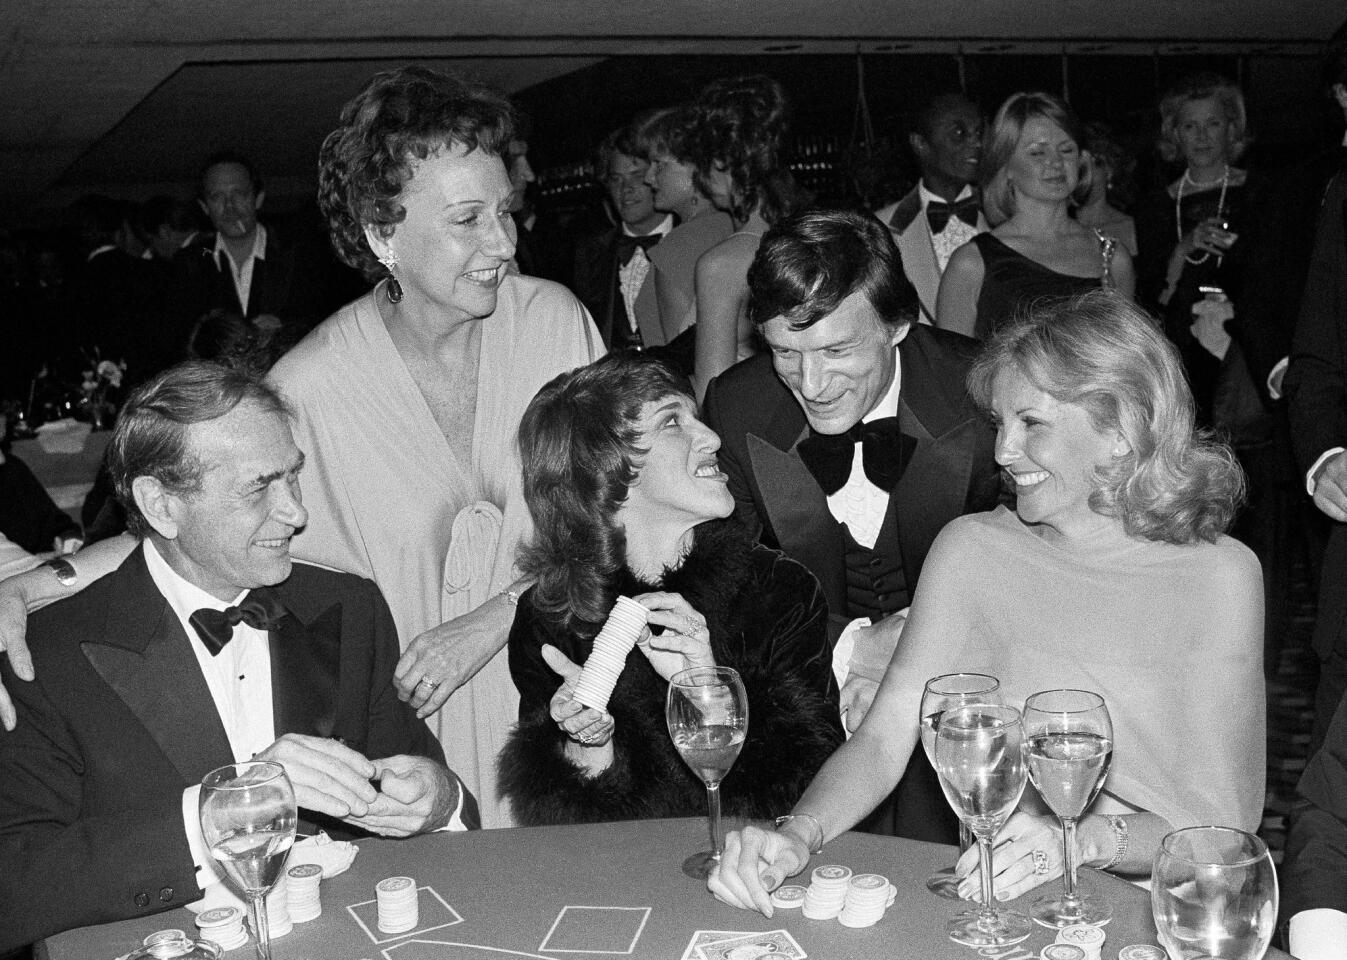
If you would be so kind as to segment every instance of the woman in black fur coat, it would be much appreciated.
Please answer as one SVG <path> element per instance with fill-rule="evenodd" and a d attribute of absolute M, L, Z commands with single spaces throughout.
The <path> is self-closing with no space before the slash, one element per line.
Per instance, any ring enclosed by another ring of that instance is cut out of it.
<path fill-rule="evenodd" d="M 659 363 L 631 354 L 617 354 L 553 380 L 533 400 L 519 428 L 525 495 L 535 522 L 534 542 L 521 561 L 537 582 L 521 599 L 509 640 L 509 664 L 521 697 L 519 722 L 500 758 L 502 788 L 522 824 L 577 823 L 705 814 L 705 788 L 674 750 L 665 725 L 664 706 L 669 677 L 684 668 L 718 663 L 741 673 L 750 703 L 748 736 L 737 762 L 721 785 L 727 815 L 765 818 L 788 811 L 825 759 L 843 742 L 827 629 L 827 606 L 814 575 L 779 552 L 753 544 L 729 518 L 734 504 L 715 456 L 720 439 L 698 420 L 688 386 Z M 629 656 L 604 715 L 571 699 L 574 682 L 618 594 L 647 605 L 652 628 Z"/>

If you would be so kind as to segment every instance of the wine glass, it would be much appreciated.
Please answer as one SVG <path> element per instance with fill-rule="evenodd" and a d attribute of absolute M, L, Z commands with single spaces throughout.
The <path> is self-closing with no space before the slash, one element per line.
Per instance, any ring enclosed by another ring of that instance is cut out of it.
<path fill-rule="evenodd" d="M 1062 895 L 1036 899 L 1031 910 L 1033 919 L 1046 927 L 1059 928 L 1075 924 L 1104 925 L 1112 918 L 1112 906 L 1096 896 L 1081 896 L 1077 891 L 1076 834 L 1078 820 L 1094 800 L 1106 779 L 1112 756 L 1112 724 L 1107 707 L 1101 695 L 1085 690 L 1058 689 L 1036 693 L 1026 701 L 1023 717 L 1026 734 L 1025 748 L 1029 778 L 1043 800 L 1062 823 L 1064 867 Z"/>
<path fill-rule="evenodd" d="M 256 941 L 257 960 L 271 960 L 265 896 L 278 879 L 295 838 L 297 810 L 293 788 L 281 764 L 269 761 L 251 761 L 218 767 L 203 778 L 199 801 L 200 821 L 205 842 L 215 860 L 245 896 Z"/>
<path fill-rule="evenodd" d="M 999 680 L 991 675 L 972 673 L 952 673 L 932 678 L 926 682 L 920 706 L 920 728 L 921 742 L 932 768 L 935 767 L 935 741 L 940 715 L 949 707 L 971 703 L 1000 703 Z M 961 899 L 958 890 L 959 883 L 953 868 L 946 868 L 926 878 L 926 887 L 931 892 L 945 899 Z M 959 849 L 961 855 L 973 845 L 973 836 L 961 820 L 959 828 Z"/>
<path fill-rule="evenodd" d="M 975 947 L 1003 945 L 1020 942 L 1030 935 L 1034 923 L 1024 914 L 994 906 L 993 885 L 993 842 L 996 834 L 1019 803 L 1027 780 L 1023 750 L 1024 730 L 1018 709 L 998 704 L 965 704 L 945 709 L 936 731 L 936 769 L 948 802 L 977 839 L 980 855 L 982 905 L 961 911 L 948 921 L 947 930 L 951 941 Z"/>
<path fill-rule="evenodd" d="M 1261 960 L 1274 933 L 1279 902 L 1277 877 L 1266 844 L 1257 837 L 1234 828 L 1214 826 L 1196 826 L 1173 831 L 1164 838 L 1154 860 L 1151 893 L 1153 915 L 1159 939 L 1172 960 L 1191 960 L 1199 957 L 1217 960 Z"/>
<path fill-rule="evenodd" d="M 720 826 L 720 783 L 733 765 L 743 745 L 748 725 L 748 703 L 743 683 L 737 671 L 729 667 L 710 666 L 683 670 L 671 678 L 666 701 L 666 721 L 672 741 L 685 762 L 706 784 L 708 800 L 708 824 L 712 850 L 691 856 L 683 865 L 684 874 L 704 880 L 722 856 L 723 848 Z"/>

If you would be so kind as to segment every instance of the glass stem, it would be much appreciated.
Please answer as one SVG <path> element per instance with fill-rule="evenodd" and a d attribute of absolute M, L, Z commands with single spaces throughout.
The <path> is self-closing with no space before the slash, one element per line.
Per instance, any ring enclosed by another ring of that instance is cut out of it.
<path fill-rule="evenodd" d="M 1076 846 L 1077 818 L 1060 818 L 1063 829 L 1064 883 L 1064 901 L 1074 907 L 1078 901 L 1078 896 L 1076 890 L 1077 879 Z"/>
<path fill-rule="evenodd" d="M 962 821 L 959 825 L 959 848 L 961 856 L 969 850 L 975 843 L 975 839 L 971 831 Z"/>
<path fill-rule="evenodd" d="M 719 782 L 707 783 L 708 811 L 708 824 L 711 846 L 711 854 L 714 859 L 719 860 L 723 852 L 720 827 L 721 813 Z"/>
<path fill-rule="evenodd" d="M 994 835 L 976 836 L 980 852 L 980 875 L 982 891 L 982 907 L 979 920 L 981 926 L 988 927 L 995 921 L 993 882 L 993 847 Z"/>
<path fill-rule="evenodd" d="M 267 911 L 265 900 L 266 891 L 248 891 L 247 898 L 249 917 L 255 937 L 257 960 L 271 960 Z"/>

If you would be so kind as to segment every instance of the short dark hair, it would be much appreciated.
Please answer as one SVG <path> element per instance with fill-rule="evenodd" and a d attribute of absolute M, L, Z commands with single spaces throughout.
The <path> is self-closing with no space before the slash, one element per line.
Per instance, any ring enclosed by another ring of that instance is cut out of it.
<path fill-rule="evenodd" d="M 229 150 L 220 150 L 210 155 L 203 163 L 200 169 L 199 181 L 204 189 L 204 182 L 206 174 L 214 167 L 225 164 L 231 164 L 243 167 L 250 180 L 254 193 L 260 193 L 263 188 L 262 180 L 257 168 L 249 158 L 235 151 Z"/>
<path fill-rule="evenodd" d="M 519 430 L 524 496 L 535 525 L 533 542 L 521 551 L 520 568 L 536 578 L 532 604 L 542 615 L 581 635 L 596 635 L 615 600 L 616 579 L 625 564 L 626 538 L 616 516 L 638 474 L 646 449 L 640 446 L 639 420 L 645 403 L 677 395 L 692 398 L 688 381 L 655 359 L 622 351 L 555 378 L 539 391 L 524 413 Z"/>
<path fill-rule="evenodd" d="M 154 235 L 162 224 L 176 231 L 190 231 L 198 229 L 200 225 L 196 207 L 192 203 L 167 195 L 156 195 L 145 202 L 141 208 L 138 220 L 141 230 L 148 235 Z"/>
<path fill-rule="evenodd" d="M 847 210 L 814 210 L 789 217 L 772 227 L 764 236 L 748 272 L 749 301 L 748 317 L 758 327 L 777 317 L 784 317 L 792 330 L 804 330 L 835 311 L 844 299 L 857 292 L 863 292 L 883 322 L 897 327 L 916 321 L 919 307 L 916 292 L 903 270 L 901 256 L 887 228 L 871 215 Z"/>
<path fill-rule="evenodd" d="M 612 162 L 620 154 L 639 160 L 645 160 L 644 155 L 636 145 L 632 126 L 626 125 L 612 131 L 601 141 L 594 154 L 594 177 L 600 184 L 604 184 L 609 174 Z"/>
<path fill-rule="evenodd" d="M 972 107 L 976 112 L 977 106 L 967 96 L 958 91 L 949 90 L 935 94 L 921 105 L 913 117 L 912 132 L 919 135 L 928 142 L 932 139 L 935 125 L 944 114 L 952 109 L 965 106 Z"/>
<path fill-rule="evenodd" d="M 510 102 L 497 92 L 448 74 L 415 65 L 376 74 L 342 110 L 339 125 L 325 139 L 319 154 L 319 206 L 327 220 L 334 250 L 343 261 L 374 281 L 388 274 L 370 249 L 364 233 L 367 224 L 387 238 L 407 214 L 398 198 L 412 175 L 411 160 L 423 160 L 440 150 L 458 147 L 500 157 L 515 135 L 515 112 Z"/>
<path fill-rule="evenodd" d="M 200 491 L 206 467 L 191 448 L 187 431 L 191 425 L 218 419 L 245 401 L 256 403 L 266 411 L 289 417 L 289 410 L 279 394 L 254 374 L 208 361 L 188 361 L 171 367 L 134 390 L 121 410 L 108 448 L 107 465 L 116 496 L 126 510 L 128 531 L 142 539 L 151 529 L 134 499 L 132 488 L 135 478 L 149 475 L 178 496 L 190 496 Z"/>
<path fill-rule="evenodd" d="M 1347 85 L 1347 20 L 1329 40 L 1321 54 L 1319 65 L 1320 78 L 1324 87 L 1330 89 L 1339 84 Z"/>

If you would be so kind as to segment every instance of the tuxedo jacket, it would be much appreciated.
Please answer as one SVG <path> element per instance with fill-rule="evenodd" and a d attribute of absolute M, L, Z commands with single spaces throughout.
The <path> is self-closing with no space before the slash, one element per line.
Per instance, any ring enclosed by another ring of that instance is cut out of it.
<path fill-rule="evenodd" d="M 117 570 L 78 594 L 29 617 L 29 637 L 37 678 L 23 683 L 5 666 L 2 679 L 16 701 L 17 729 L 0 736 L 0 952 L 71 928 L 140 916 L 186 904 L 200 896 L 182 817 L 182 791 L 234 757 L 205 680 L 179 619 L 152 581 L 140 548 Z M 443 753 L 427 727 L 397 696 L 390 682 L 400 651 L 390 611 L 372 581 L 296 563 L 289 579 L 274 589 L 289 613 L 270 634 L 274 722 L 277 735 L 289 732 L 344 739 L 350 747 L 372 758 L 411 753 L 443 761 Z"/>
<path fill-rule="evenodd" d="M 618 245 L 623 228 L 618 226 L 578 242 L 575 253 L 574 292 L 589 311 L 606 347 L 611 348 L 614 330 L 630 330 L 630 320 L 620 286 L 620 259 Z M 652 268 L 647 273 L 636 300 L 637 324 L 645 347 L 664 345 L 664 333 L 659 321 Z"/>
<path fill-rule="evenodd" d="M 841 528 L 829 510 L 825 494 L 798 454 L 797 443 L 808 435 L 808 423 L 795 397 L 775 374 L 769 353 L 745 360 L 711 382 L 705 400 L 705 418 L 722 439 L 719 460 L 728 477 L 739 519 L 767 545 L 777 547 L 816 575 L 827 598 L 836 636 L 847 620 L 845 545 Z M 994 459 L 994 432 L 966 395 L 965 376 L 980 345 L 961 335 L 914 323 L 898 348 L 902 380 L 898 416 L 900 428 L 917 442 L 890 497 L 884 525 L 895 525 L 908 589 L 914 590 L 926 555 L 942 526 L 962 514 L 991 509 L 999 502 L 1000 478 Z"/>
<path fill-rule="evenodd" d="M 297 333 L 307 332 L 337 306 L 321 288 L 329 273 L 315 257 L 304 257 L 298 244 L 291 241 L 277 228 L 268 225 L 265 256 L 254 263 L 247 305 L 240 303 L 228 257 L 222 251 L 218 266 L 214 254 L 214 236 L 206 237 L 197 246 L 199 297 L 197 316 L 216 308 L 224 308 L 250 321 L 266 313 L 276 316 Z"/>
<path fill-rule="evenodd" d="M 916 289 L 921 307 L 923 323 L 934 324 L 936 312 L 936 301 L 942 274 L 937 261 L 928 220 L 923 216 L 919 186 L 915 186 L 899 202 L 877 209 L 876 215 L 889 229 L 899 249 L 905 274 Z M 981 232 L 989 229 L 989 225 L 979 211 L 977 229 Z"/>
<path fill-rule="evenodd" d="M 1293 811 L 1282 875 L 1283 885 L 1281 915 L 1284 922 L 1303 910 L 1323 908 L 1347 911 L 1347 698 L 1338 705 L 1323 746 L 1312 756 L 1296 789 L 1304 800 Z"/>

